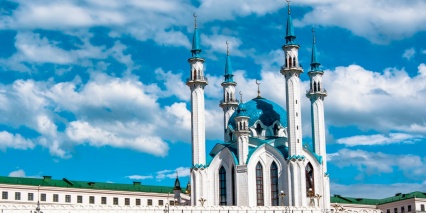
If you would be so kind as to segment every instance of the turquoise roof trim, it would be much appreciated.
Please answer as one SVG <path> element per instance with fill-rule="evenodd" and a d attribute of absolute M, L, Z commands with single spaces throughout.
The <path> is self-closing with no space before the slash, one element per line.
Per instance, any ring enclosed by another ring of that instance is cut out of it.
<path fill-rule="evenodd" d="M 320 164 L 322 164 L 323 160 L 323 157 L 316 154 L 308 142 L 304 142 L 306 143 L 303 143 L 303 147 L 310 153 L 314 156 L 319 163 Z"/>
<path fill-rule="evenodd" d="M 191 53 L 192 53 L 192 57 L 195 58 L 199 57 L 199 55 L 201 52 L 202 51 L 200 45 L 200 40 L 198 31 L 197 27 L 195 27 L 193 37 Z"/>
<path fill-rule="evenodd" d="M 210 162 L 208 163 L 212 163 L 211 162 L 215 156 L 225 148 L 228 148 L 229 152 L 230 151 L 236 165 L 240 164 L 239 163 L 238 159 L 236 156 L 238 155 L 237 144 L 238 146 L 237 142 L 233 142 L 235 143 L 226 143 L 228 144 L 221 143 L 217 143 L 213 148 L 209 154 L 209 155 L 211 158 Z"/>
<path fill-rule="evenodd" d="M 256 121 L 260 120 L 263 124 L 267 126 L 271 126 L 274 122 L 278 120 L 282 126 L 286 127 L 287 123 L 287 113 L 282 107 L 275 103 L 264 98 L 256 98 L 243 104 L 247 111 L 246 112 L 247 116 L 249 116 L 249 126 L 253 126 Z M 228 128 L 236 129 L 235 119 L 238 115 L 238 112 L 236 110 L 230 118 L 228 122 Z"/>
<path fill-rule="evenodd" d="M 225 82 L 230 83 L 234 83 L 233 76 L 234 76 L 233 74 L 232 65 L 231 67 L 231 62 L 229 54 L 227 54 L 226 61 L 225 69 L 225 73 L 224 78 L 225 76 Z"/>
<path fill-rule="evenodd" d="M 264 142 L 263 143 L 263 144 L 259 146 L 255 147 L 249 147 L 249 151 L 246 164 L 248 164 L 251 157 L 254 153 L 257 150 L 261 147 L 264 146 L 268 146 L 273 149 L 277 150 L 278 153 L 281 154 L 284 159 L 286 159 L 286 156 L 288 156 L 288 147 L 283 147 L 285 146 L 276 147 L 269 144 L 273 141 L 271 140 L 264 140 L 258 139 Z"/>

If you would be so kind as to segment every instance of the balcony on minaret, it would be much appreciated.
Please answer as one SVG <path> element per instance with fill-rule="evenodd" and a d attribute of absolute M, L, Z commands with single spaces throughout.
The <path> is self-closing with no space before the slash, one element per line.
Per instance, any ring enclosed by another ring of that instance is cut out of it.
<path fill-rule="evenodd" d="M 306 91 L 307 94 L 322 94 L 326 95 L 327 94 L 327 90 L 321 88 L 320 90 L 316 90 L 312 89 Z"/>
<path fill-rule="evenodd" d="M 193 76 L 186 79 L 187 84 L 192 83 L 202 83 L 206 84 L 208 83 L 208 79 L 206 77 L 202 76 Z"/>
<path fill-rule="evenodd" d="M 327 96 L 327 91 L 319 85 L 322 85 L 319 83 L 313 82 L 315 83 L 311 84 L 311 88 L 310 89 L 306 91 L 306 96 L 310 96 L 317 95 Z"/>
<path fill-rule="evenodd" d="M 235 99 L 231 99 L 227 100 L 223 101 L 224 100 L 220 101 L 220 104 L 221 106 L 225 104 L 229 104 L 232 105 L 230 104 L 234 105 L 238 105 L 239 100 Z"/>

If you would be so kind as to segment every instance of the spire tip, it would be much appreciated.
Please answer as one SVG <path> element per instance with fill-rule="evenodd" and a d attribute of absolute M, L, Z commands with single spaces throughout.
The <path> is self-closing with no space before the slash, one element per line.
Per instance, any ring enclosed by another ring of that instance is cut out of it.
<path fill-rule="evenodd" d="M 313 44 L 317 43 L 316 42 L 316 39 L 315 30 L 313 27 L 312 29 L 311 32 L 312 30 L 313 40 Z"/>
<path fill-rule="evenodd" d="M 194 27 L 197 28 L 197 16 L 195 12 L 193 13 L 194 21 Z"/>
<path fill-rule="evenodd" d="M 288 4 L 288 13 L 290 16 L 291 12 L 290 5 L 291 0 L 286 0 Z"/>
<path fill-rule="evenodd" d="M 226 43 L 227 49 L 227 55 L 229 55 L 229 43 L 227 39 Z"/>

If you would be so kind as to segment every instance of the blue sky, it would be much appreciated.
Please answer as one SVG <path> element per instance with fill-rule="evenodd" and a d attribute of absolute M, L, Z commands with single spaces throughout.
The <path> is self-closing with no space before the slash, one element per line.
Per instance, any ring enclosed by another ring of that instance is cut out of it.
<path fill-rule="evenodd" d="M 71 0 L 59 1 L 37 0 L 0 0 L 0 163 L 0 175 L 35 177 L 46 175 L 77 180 L 128 183 L 141 180 L 143 184 L 172 185 L 177 169 L 183 184 L 187 184 L 191 160 L 189 95 L 185 80 L 189 75 L 188 58 L 193 29 L 193 12 L 198 13 L 198 24 L 201 36 L 202 56 L 206 59 L 205 70 L 210 83 L 206 88 L 207 151 L 222 139 L 223 112 L 218 106 L 221 97 L 226 48 L 225 42 L 229 40 L 237 90 L 243 91 L 245 100 L 256 97 L 256 78 L 261 84 L 261 95 L 285 107 L 285 83 L 278 69 L 282 64 L 287 5 L 283 0 L 165 0 L 147 1 L 124 0 L 116 1 L 91 0 L 83 1 Z M 311 28 L 315 27 L 320 61 L 324 70 L 324 86 L 329 93 L 325 101 L 328 162 L 333 194 L 357 197 L 386 197 L 398 192 L 426 191 L 426 47 L 426 13 L 426 3 L 421 0 L 404 1 L 394 0 L 381 1 L 373 0 L 352 1 L 332 0 L 294 0 L 291 10 L 300 51 L 300 60 L 306 71 L 309 66 L 312 39 Z M 305 141 L 311 141 L 309 101 L 304 97 L 302 103 L 303 132 Z M 308 79 L 306 72 L 302 77 L 302 91 L 306 91 Z"/>

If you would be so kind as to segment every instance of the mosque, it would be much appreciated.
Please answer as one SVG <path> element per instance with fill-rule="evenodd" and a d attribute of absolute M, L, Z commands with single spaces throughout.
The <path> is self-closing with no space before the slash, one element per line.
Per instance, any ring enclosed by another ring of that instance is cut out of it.
<path fill-rule="evenodd" d="M 54 179 L 50 176 L 39 178 L 0 177 L 0 210 L 5 213 L 38 212 L 52 213 L 67 212 L 172 212 L 218 212 L 222 210 L 228 212 L 301 212 L 322 213 L 326 212 L 367 213 L 385 213 L 425 212 L 426 200 L 426 192 L 414 192 L 407 194 L 398 193 L 393 197 L 381 199 L 351 198 L 338 195 L 330 196 L 330 182 L 327 170 L 325 130 L 324 119 L 324 98 L 328 95 L 322 84 L 323 73 L 318 60 L 314 33 L 310 68 L 307 73 L 310 78 L 310 87 L 305 96 L 310 100 L 311 108 L 312 145 L 302 140 L 300 76 L 304 71 L 299 62 L 298 51 L 300 47 L 297 43 L 291 16 L 289 4 L 285 39 L 283 65 L 280 72 L 285 79 L 285 85 L 275 85 L 286 89 L 286 104 L 285 108 L 259 95 L 251 100 L 244 102 L 242 96 L 237 100 L 236 87 L 238 82 L 234 81 L 229 51 L 227 51 L 223 88 L 223 98 L 218 105 L 223 109 L 224 121 L 224 141 L 215 145 L 207 154 L 205 146 L 205 125 L 204 88 L 209 84 L 204 72 L 204 60 L 201 55 L 200 38 L 195 19 L 195 27 L 191 51 L 192 55 L 188 60 L 190 67 L 189 77 L 186 83 L 190 90 L 191 98 L 192 165 L 190 175 L 191 183 L 183 189 L 177 176 L 173 187 L 143 185 L 139 182 L 125 184 L 70 180 L 66 178 Z"/>
<path fill-rule="evenodd" d="M 302 138 L 300 76 L 304 71 L 299 63 L 299 57 L 298 52 L 300 47 L 297 43 L 291 16 L 289 4 L 285 39 L 286 43 L 282 48 L 285 55 L 280 72 L 286 80 L 286 85 L 276 85 L 276 87 L 286 87 L 286 104 L 285 109 L 281 106 L 260 96 L 259 90 L 258 96 L 249 101 L 237 100 L 235 88 L 238 82 L 234 82 L 229 50 L 227 54 L 223 86 L 223 98 L 218 105 L 223 109 L 224 117 L 224 142 L 216 144 L 206 157 L 205 143 L 204 88 L 208 84 L 203 67 L 205 61 L 201 56 L 200 40 L 195 18 L 195 28 L 192 45 L 192 57 L 188 59 L 190 66 L 190 76 L 186 83 L 191 92 L 191 126 L 192 142 L 191 205 L 226 205 L 249 206 L 277 206 L 281 204 L 288 206 L 315 206 L 328 207 L 330 194 L 329 179 L 326 162 L 326 149 L 323 100 L 328 95 L 322 84 L 322 71 L 317 57 L 315 36 L 313 40 L 312 58 L 308 74 L 310 78 L 310 88 L 306 93 L 306 97 L 310 99 L 311 107 L 312 134 L 313 142 L 312 148 Z"/>

